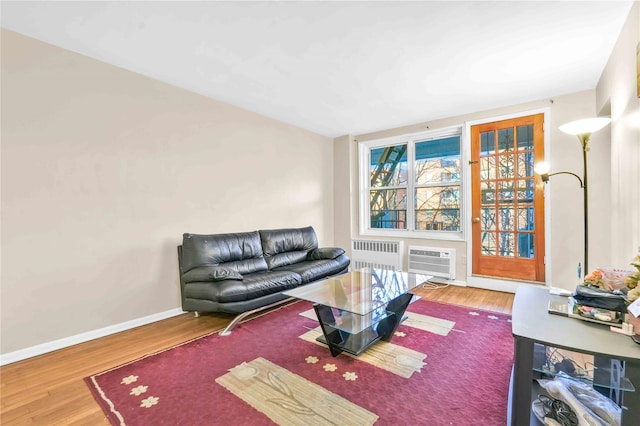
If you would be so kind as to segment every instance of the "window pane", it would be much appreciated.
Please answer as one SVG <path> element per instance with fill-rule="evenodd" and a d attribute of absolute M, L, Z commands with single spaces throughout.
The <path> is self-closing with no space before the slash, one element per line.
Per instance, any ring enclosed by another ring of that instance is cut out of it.
<path fill-rule="evenodd" d="M 371 161 L 370 168 L 370 179 L 371 187 L 378 187 L 399 186 L 407 184 L 407 145 L 404 144 L 373 149 L 370 152 Z"/>
<path fill-rule="evenodd" d="M 416 189 L 416 230 L 422 230 L 460 231 L 460 186 L 443 186 L 436 187 L 420 188 Z"/>
<path fill-rule="evenodd" d="M 416 182 L 420 184 L 439 183 L 460 182 L 460 136 L 455 136 L 441 139 L 437 139 L 419 142 L 415 143 L 416 169 Z"/>
<path fill-rule="evenodd" d="M 391 190 L 370 190 L 370 216 L 371 228 L 375 228 L 406 229 L 406 189 L 393 189 Z"/>

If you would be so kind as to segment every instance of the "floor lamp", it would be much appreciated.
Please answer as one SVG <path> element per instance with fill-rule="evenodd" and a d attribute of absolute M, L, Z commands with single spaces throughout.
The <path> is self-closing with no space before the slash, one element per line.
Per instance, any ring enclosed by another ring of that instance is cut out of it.
<path fill-rule="evenodd" d="M 567 134 L 576 135 L 581 144 L 583 160 L 583 177 L 571 172 L 559 172 L 549 173 L 550 168 L 547 163 L 540 163 L 536 165 L 535 170 L 540 175 L 543 182 L 547 184 L 550 176 L 561 174 L 568 174 L 577 178 L 583 191 L 584 215 L 584 275 L 589 274 L 588 263 L 588 191 L 587 154 L 589 150 L 589 142 L 591 134 L 603 128 L 610 122 L 610 118 L 604 117 L 597 117 L 573 121 L 560 126 L 558 129 Z"/>

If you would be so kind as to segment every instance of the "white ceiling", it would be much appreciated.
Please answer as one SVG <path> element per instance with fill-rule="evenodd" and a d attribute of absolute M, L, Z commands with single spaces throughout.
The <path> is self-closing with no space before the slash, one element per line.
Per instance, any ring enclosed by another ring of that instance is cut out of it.
<path fill-rule="evenodd" d="M 375 1 L 339 2 L 176 2 L 156 1 L 134 2 L 1 2 L 0 7 L 2 27 L 201 94 L 325 135 L 359 134 L 575 92 L 595 87 L 629 12 L 632 1 L 532 1 L 411 2 Z"/>

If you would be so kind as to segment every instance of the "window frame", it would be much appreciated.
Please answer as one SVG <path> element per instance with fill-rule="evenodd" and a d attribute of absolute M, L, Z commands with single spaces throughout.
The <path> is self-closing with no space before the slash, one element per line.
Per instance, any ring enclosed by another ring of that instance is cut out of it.
<path fill-rule="evenodd" d="M 359 180 L 359 230 L 361 235 L 387 237 L 416 238 L 440 240 L 465 241 L 465 214 L 466 204 L 465 200 L 466 188 L 466 163 L 467 153 L 463 146 L 465 138 L 462 125 L 448 127 L 395 136 L 358 142 Z M 458 183 L 450 186 L 459 186 L 460 231 L 415 230 L 415 205 L 416 189 L 432 186 L 442 186 L 442 183 L 426 185 L 416 183 L 415 144 L 428 140 L 439 139 L 453 136 L 459 137 L 460 143 L 460 179 Z M 407 229 L 371 228 L 370 204 L 369 200 L 371 187 L 370 182 L 370 153 L 372 149 L 407 143 L 407 198 L 406 202 L 407 212 L 406 217 Z"/>

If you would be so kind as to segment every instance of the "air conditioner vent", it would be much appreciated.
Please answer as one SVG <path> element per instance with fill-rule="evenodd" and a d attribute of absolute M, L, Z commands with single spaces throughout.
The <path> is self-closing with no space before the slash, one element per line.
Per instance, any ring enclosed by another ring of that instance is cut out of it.
<path fill-rule="evenodd" d="M 455 249 L 445 248 L 439 248 L 416 246 L 409 246 L 408 251 L 408 271 L 411 272 L 425 274 L 445 278 L 451 280 L 455 279 L 455 265 L 456 253 Z"/>

